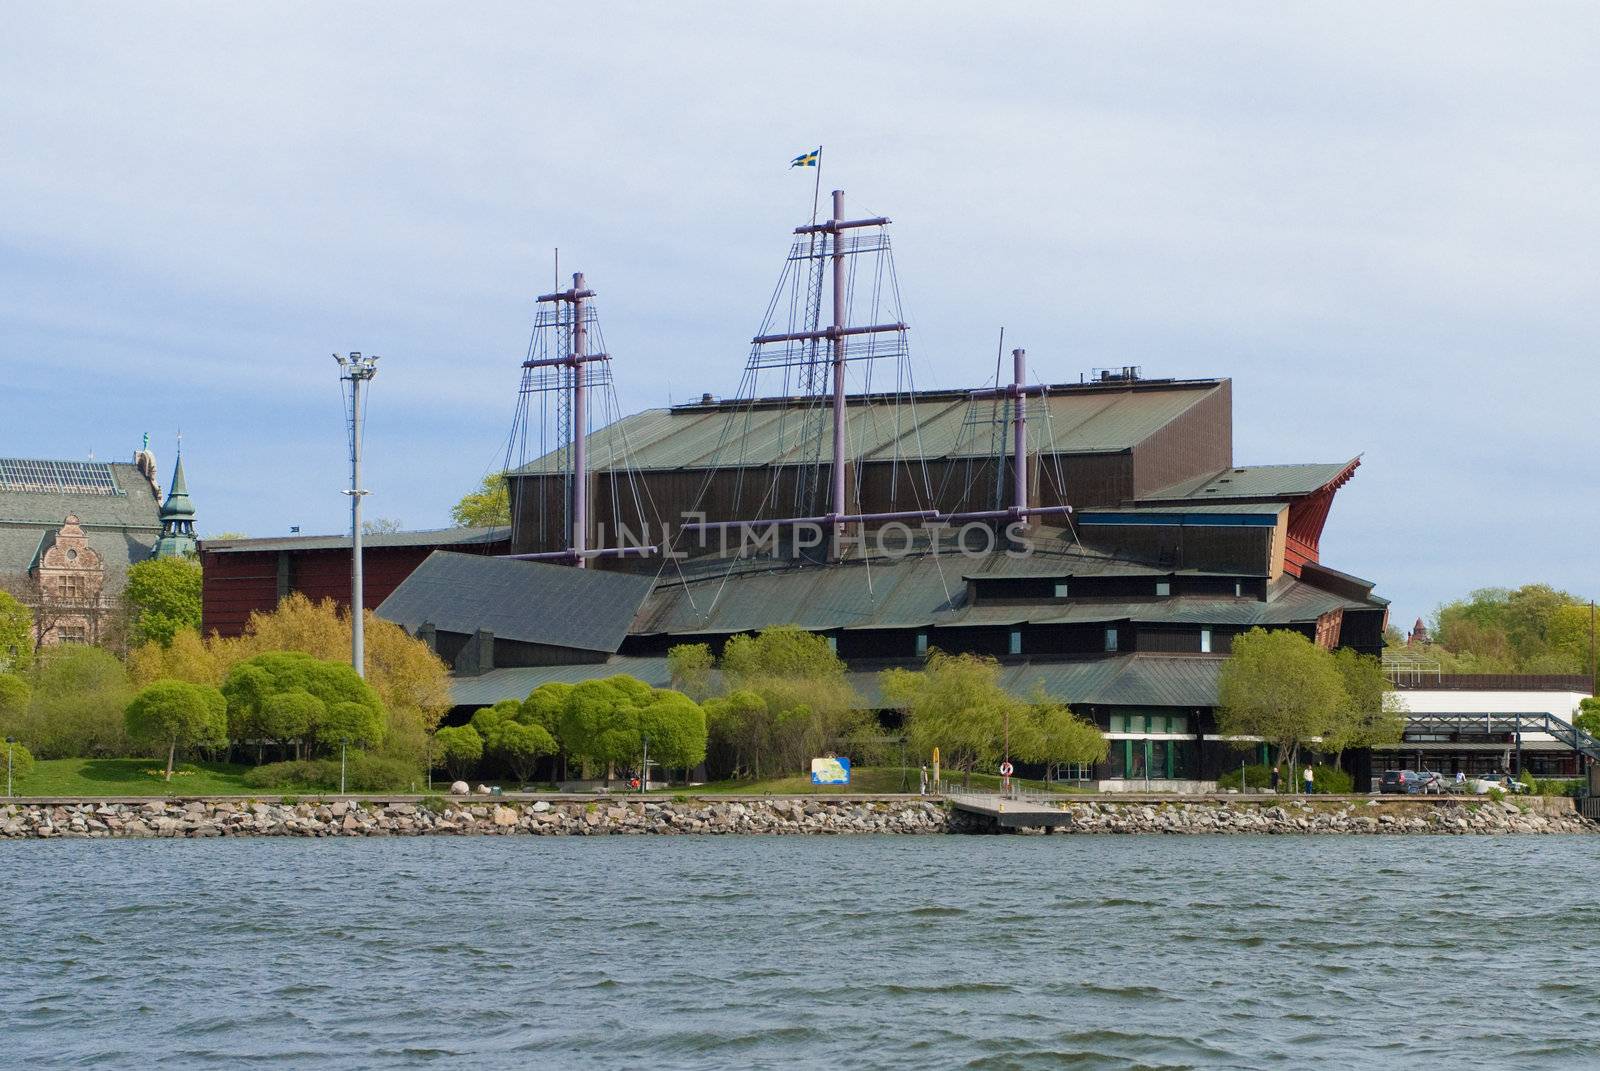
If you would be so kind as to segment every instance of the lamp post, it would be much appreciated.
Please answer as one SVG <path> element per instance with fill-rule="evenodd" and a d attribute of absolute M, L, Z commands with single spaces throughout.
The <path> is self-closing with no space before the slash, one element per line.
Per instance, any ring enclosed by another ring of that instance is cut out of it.
<path fill-rule="evenodd" d="M 378 355 L 365 355 L 354 350 L 348 357 L 337 354 L 333 355 L 340 369 L 341 383 L 347 381 L 351 384 L 349 393 L 350 407 L 347 423 L 349 442 L 351 485 L 346 493 L 351 500 L 352 580 L 351 610 L 352 632 L 352 664 L 359 677 L 364 677 L 364 605 L 361 516 L 361 498 L 370 492 L 360 488 L 361 477 L 362 417 L 361 386 L 375 377 Z"/>
<path fill-rule="evenodd" d="M 14 746 L 16 742 L 13 737 L 6 736 L 7 752 L 7 788 L 6 793 L 8 798 L 13 795 L 13 779 L 12 775 Z"/>
<path fill-rule="evenodd" d="M 649 768 L 648 750 L 649 738 L 647 734 L 642 734 L 643 754 L 643 767 L 640 782 L 640 793 L 644 795 L 648 788 Z"/>
<path fill-rule="evenodd" d="M 432 788 L 431 742 L 432 738 L 431 734 L 427 734 L 425 738 L 425 755 L 426 775 L 427 791 L 431 794 Z"/>
<path fill-rule="evenodd" d="M 346 794 L 346 752 L 348 741 L 348 737 L 341 737 L 341 764 L 340 787 L 340 795 Z"/>

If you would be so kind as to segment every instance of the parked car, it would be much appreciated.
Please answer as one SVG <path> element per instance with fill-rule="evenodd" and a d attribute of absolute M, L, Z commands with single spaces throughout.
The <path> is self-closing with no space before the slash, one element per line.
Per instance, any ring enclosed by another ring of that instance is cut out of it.
<path fill-rule="evenodd" d="M 1488 794 L 1492 789 L 1513 794 L 1527 792 L 1527 786 L 1520 781 L 1507 775 L 1494 774 L 1471 777 L 1467 783 L 1474 794 Z"/>
<path fill-rule="evenodd" d="M 1388 794 L 1402 794 L 1439 793 L 1444 791 L 1445 781 L 1441 774 L 1433 771 L 1408 770 L 1388 770 L 1383 772 L 1380 783 L 1380 792 Z"/>

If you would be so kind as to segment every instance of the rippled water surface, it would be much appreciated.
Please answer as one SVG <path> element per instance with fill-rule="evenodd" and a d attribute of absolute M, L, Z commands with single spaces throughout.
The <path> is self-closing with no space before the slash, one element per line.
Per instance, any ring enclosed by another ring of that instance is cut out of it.
<path fill-rule="evenodd" d="M 1244 1068 L 1271 1067 L 1600 1067 L 1600 926 L 1595 920 L 1600 838 L 1474 838 L 918 837 L 71 841 L 0 843 L 0 1066 L 275 1068 L 497 1067 Z"/>

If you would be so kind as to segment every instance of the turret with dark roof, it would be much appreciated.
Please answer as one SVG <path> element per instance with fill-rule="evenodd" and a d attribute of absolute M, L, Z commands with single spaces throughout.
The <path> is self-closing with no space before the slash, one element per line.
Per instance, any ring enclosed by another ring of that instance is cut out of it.
<path fill-rule="evenodd" d="M 169 557 L 193 554 L 197 548 L 194 527 L 195 510 L 188 494 L 180 447 L 177 458 L 170 490 L 160 509 L 161 534 L 156 547 L 156 557 Z"/>

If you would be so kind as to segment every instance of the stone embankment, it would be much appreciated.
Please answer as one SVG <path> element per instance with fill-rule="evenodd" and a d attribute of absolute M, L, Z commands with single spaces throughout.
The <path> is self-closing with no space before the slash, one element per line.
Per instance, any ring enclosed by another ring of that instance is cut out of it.
<path fill-rule="evenodd" d="M 1581 818 L 1567 801 L 1472 800 L 1429 802 L 1350 800 L 1333 803 L 1290 802 L 1278 804 L 1207 802 L 1116 803 L 1082 802 L 1066 806 L 1072 820 L 1052 831 L 1061 834 L 1543 834 L 1600 832 L 1600 825 Z M 956 811 L 951 817 L 950 832 L 995 832 L 994 824 L 980 817 Z"/>
<path fill-rule="evenodd" d="M 835 801 L 816 799 L 712 800 L 501 800 L 428 797 L 393 800 L 258 801 L 233 799 L 81 802 L 15 802 L 0 806 L 0 838 L 212 837 L 227 836 L 402 836 L 464 834 L 508 835 L 979 833 L 994 831 L 992 824 L 929 800 L 911 798 Z M 1055 833 L 1118 834 L 1527 834 L 1598 832 L 1600 826 L 1548 801 L 1472 800 L 1426 803 L 1357 800 L 1277 803 L 1219 801 L 1157 802 L 1084 800 L 1065 804 L 1071 821 Z"/>
<path fill-rule="evenodd" d="M 358 836 L 462 834 L 601 835 L 612 834 L 750 834 L 942 833 L 947 825 L 945 810 L 931 802 L 918 800 L 830 802 L 810 800 L 617 802 L 445 800 L 432 798 L 411 802 L 347 800 L 290 803 L 237 800 L 152 801 L 145 803 L 14 804 L 0 807 L 0 837 L 89 837 Z"/>

